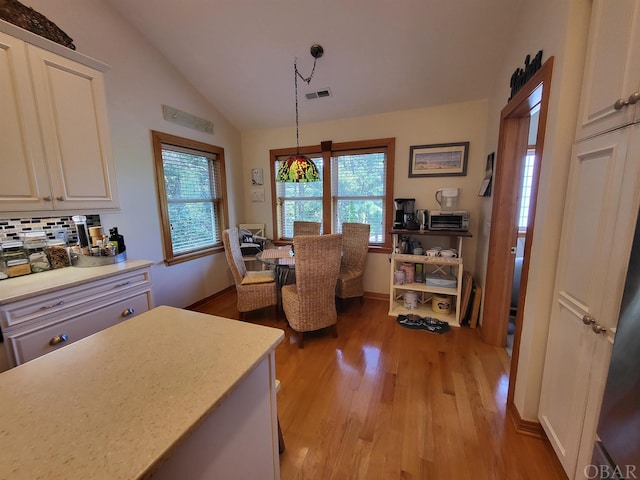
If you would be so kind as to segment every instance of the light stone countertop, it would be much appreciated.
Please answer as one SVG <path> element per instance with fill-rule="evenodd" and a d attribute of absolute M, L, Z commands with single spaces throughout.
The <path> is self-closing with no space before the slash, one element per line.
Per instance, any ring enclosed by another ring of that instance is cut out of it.
<path fill-rule="evenodd" d="M 109 265 L 93 267 L 67 267 L 8 279 L 0 280 L 0 305 L 65 288 L 108 277 L 126 272 L 149 267 L 154 263 L 147 260 L 126 260 L 126 261 Z"/>
<path fill-rule="evenodd" d="M 153 472 L 158 463 L 210 413 L 217 408 L 228 394 L 282 341 L 284 334 L 282 330 L 165 306 L 161 306 L 46 355 L 0 374 L 0 479 L 106 479 L 111 480 L 144 478 Z"/>

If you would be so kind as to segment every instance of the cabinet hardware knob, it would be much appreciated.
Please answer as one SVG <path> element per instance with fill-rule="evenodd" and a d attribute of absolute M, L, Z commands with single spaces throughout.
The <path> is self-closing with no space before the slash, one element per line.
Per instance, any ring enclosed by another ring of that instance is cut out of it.
<path fill-rule="evenodd" d="M 614 103 L 613 108 L 617 111 L 621 110 L 626 106 L 628 105 L 628 102 L 621 98 L 620 98 Z"/>
<path fill-rule="evenodd" d="M 68 335 L 66 334 L 55 335 L 49 342 L 49 345 L 54 346 L 60 343 L 64 342 L 68 340 Z"/>
<path fill-rule="evenodd" d="M 61 300 L 55 304 L 42 306 L 41 305 L 40 310 L 44 310 L 56 307 L 61 305 L 65 303 L 63 302 L 65 301 Z"/>
<path fill-rule="evenodd" d="M 122 287 L 127 285 L 130 284 L 130 281 L 127 281 L 123 283 L 117 285 L 117 287 Z"/>
<path fill-rule="evenodd" d="M 593 324 L 592 327 L 593 332 L 596 334 L 600 334 L 606 331 L 607 329 L 597 324 Z"/>
<path fill-rule="evenodd" d="M 121 316 L 124 317 L 134 314 L 134 309 L 132 308 L 127 308 L 122 312 Z"/>
<path fill-rule="evenodd" d="M 45 196 L 44 198 L 43 196 L 43 200 L 48 202 L 52 201 L 52 197 L 50 196 Z"/>
<path fill-rule="evenodd" d="M 65 197 L 61 196 L 57 196 L 56 199 L 58 201 L 65 201 Z"/>
<path fill-rule="evenodd" d="M 595 324 L 595 318 L 592 316 L 588 314 L 587 314 L 583 316 L 582 320 L 585 325 L 591 325 Z"/>
<path fill-rule="evenodd" d="M 613 106 L 614 109 L 618 111 L 623 109 L 623 108 L 627 106 L 636 104 L 640 99 L 640 90 L 639 92 L 635 92 L 629 96 L 627 100 L 625 100 L 621 98 L 616 101 Z"/>

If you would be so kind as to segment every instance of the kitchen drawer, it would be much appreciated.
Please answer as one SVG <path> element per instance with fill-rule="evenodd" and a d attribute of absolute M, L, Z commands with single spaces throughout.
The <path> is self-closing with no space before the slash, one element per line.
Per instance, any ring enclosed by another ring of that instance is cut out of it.
<path fill-rule="evenodd" d="M 146 288 L 151 289 L 149 270 L 135 271 L 86 283 L 82 285 L 71 287 L 4 305 L 0 310 L 0 324 L 4 331 L 11 330 L 18 327 L 25 322 L 49 322 L 66 319 L 72 310 L 86 308 L 86 304 L 94 305 L 113 302 L 112 298 L 127 293 L 132 289 Z"/>
<path fill-rule="evenodd" d="M 123 299 L 121 297 L 112 303 L 80 312 L 57 323 L 38 328 L 26 329 L 5 336 L 5 341 L 8 351 L 10 364 L 15 357 L 15 364 L 10 365 L 13 367 L 61 348 L 72 343 L 146 311 L 150 309 L 150 291 L 144 291 Z M 55 342 L 64 336 L 67 340 Z"/>

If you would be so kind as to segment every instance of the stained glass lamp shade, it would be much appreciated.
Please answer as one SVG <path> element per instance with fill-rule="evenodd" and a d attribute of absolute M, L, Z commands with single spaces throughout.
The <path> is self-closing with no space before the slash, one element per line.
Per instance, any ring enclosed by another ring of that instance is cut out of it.
<path fill-rule="evenodd" d="M 304 155 L 293 155 L 281 163 L 279 167 L 276 180 L 280 182 L 312 182 L 319 181 L 320 177 L 318 169 L 314 162 Z"/>
<path fill-rule="evenodd" d="M 309 77 L 303 77 L 299 72 L 297 68 L 297 62 L 294 62 L 295 107 L 296 139 L 296 153 L 280 164 L 276 178 L 276 182 L 313 182 L 320 181 L 320 177 L 318 169 L 314 162 L 309 158 L 299 153 L 299 127 L 298 104 L 298 86 L 297 82 L 299 77 L 309 85 L 315 71 L 316 64 L 316 60 L 322 56 L 324 52 L 322 46 L 316 44 L 311 47 L 310 53 L 314 59 L 313 69 Z"/>

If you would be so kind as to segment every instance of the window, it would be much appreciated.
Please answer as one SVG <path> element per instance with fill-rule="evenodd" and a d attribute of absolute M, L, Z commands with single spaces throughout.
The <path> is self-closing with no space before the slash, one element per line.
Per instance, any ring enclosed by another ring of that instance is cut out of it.
<path fill-rule="evenodd" d="M 528 222 L 528 218 L 531 194 L 533 176 L 533 172 L 535 160 L 535 148 L 531 148 L 527 150 L 523 172 L 521 194 L 518 222 L 518 227 L 520 231 L 526 231 Z"/>
<path fill-rule="evenodd" d="M 215 146 L 158 132 L 152 131 L 157 183 L 161 213 L 165 262 L 170 265 L 217 252 L 222 250 L 222 231 L 227 223 L 227 218 L 224 165 L 224 149 Z"/>
<path fill-rule="evenodd" d="M 332 157 L 332 206 L 334 222 L 332 231 L 340 233 L 343 222 L 367 223 L 371 225 L 370 244 L 383 244 L 386 230 L 384 221 L 386 188 L 386 175 L 387 161 L 385 152 L 371 151 L 335 153 Z"/>
<path fill-rule="evenodd" d="M 342 222 L 367 223 L 371 225 L 370 244 L 372 248 L 390 248 L 390 240 L 387 234 L 391 227 L 393 171 L 395 138 L 384 139 L 342 143 L 323 142 L 322 146 L 307 147 L 301 151 L 315 162 L 320 173 L 321 181 L 308 183 L 293 183 L 275 182 L 274 195 L 274 220 L 276 239 L 282 241 L 290 241 L 293 236 L 293 221 L 298 220 L 321 222 L 323 233 L 340 233 Z M 295 149 L 271 150 L 271 176 L 274 180 L 279 164 L 295 152 Z"/>
<path fill-rule="evenodd" d="M 298 183 L 276 182 L 277 206 L 277 222 L 273 223 L 278 226 L 278 238 L 283 239 L 293 239 L 293 220 L 302 220 L 318 222 L 322 222 L 323 216 L 323 182 L 324 172 L 322 156 L 308 154 L 309 158 L 316 164 L 321 178 L 319 182 L 304 182 Z M 278 163 L 287 159 L 289 155 L 278 156 L 274 171 L 277 172 Z"/>

